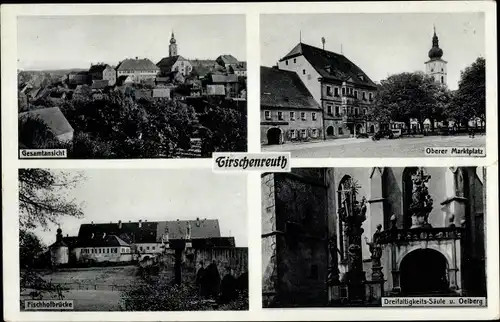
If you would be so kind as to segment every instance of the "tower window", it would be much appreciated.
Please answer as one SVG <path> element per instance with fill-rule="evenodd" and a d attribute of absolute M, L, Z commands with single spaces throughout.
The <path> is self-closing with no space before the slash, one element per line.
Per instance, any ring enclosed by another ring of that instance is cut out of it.
<path fill-rule="evenodd" d="M 445 77 L 441 76 L 441 83 L 444 84 L 444 78 Z"/>
<path fill-rule="evenodd" d="M 306 70 L 304 68 L 303 70 L 303 74 L 305 75 L 306 74 Z"/>
<path fill-rule="evenodd" d="M 288 60 L 286 60 L 285 63 L 285 65 L 288 65 Z"/>
<path fill-rule="evenodd" d="M 296 63 L 296 58 L 294 58 L 293 62 Z"/>

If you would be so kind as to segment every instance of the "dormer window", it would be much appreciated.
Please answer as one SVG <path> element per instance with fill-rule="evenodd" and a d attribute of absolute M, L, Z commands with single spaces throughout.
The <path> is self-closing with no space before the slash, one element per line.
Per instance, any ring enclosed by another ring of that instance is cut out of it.
<path fill-rule="evenodd" d="M 364 75 L 359 75 L 359 77 L 361 81 L 365 81 L 365 79 Z"/>

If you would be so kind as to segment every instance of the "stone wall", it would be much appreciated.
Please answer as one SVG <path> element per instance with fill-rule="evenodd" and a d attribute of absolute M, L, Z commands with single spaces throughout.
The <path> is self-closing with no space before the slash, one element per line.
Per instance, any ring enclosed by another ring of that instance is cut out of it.
<path fill-rule="evenodd" d="M 248 248 L 244 247 L 236 247 L 234 248 L 193 249 L 189 249 L 182 251 L 181 258 L 181 274 L 183 283 L 191 283 L 195 282 L 196 275 L 200 261 L 203 261 L 205 268 L 214 261 L 217 265 L 221 279 L 226 273 L 226 267 L 230 266 L 233 276 L 237 278 L 244 273 L 248 273 Z M 174 269 L 176 254 L 174 249 L 169 249 L 166 253 L 159 256 L 159 260 L 162 264 L 163 268 L 160 274 L 165 278 L 170 279 L 174 279 L 175 274 Z"/>
<path fill-rule="evenodd" d="M 327 192 L 324 183 L 324 169 L 320 168 L 305 169 L 296 167 L 290 174 L 275 174 L 275 188 L 276 228 L 283 233 L 276 235 L 276 240 L 278 264 L 278 276 L 279 304 L 284 307 L 291 306 L 321 306 L 326 304 L 328 300 L 327 291 L 325 282 L 328 262 L 327 239 Z"/>

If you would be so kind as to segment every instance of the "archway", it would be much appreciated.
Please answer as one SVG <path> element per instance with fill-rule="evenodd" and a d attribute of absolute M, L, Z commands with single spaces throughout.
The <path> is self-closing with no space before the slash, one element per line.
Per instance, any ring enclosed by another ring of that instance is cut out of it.
<path fill-rule="evenodd" d="M 374 125 L 371 125 L 369 129 L 370 133 L 374 133 L 375 132 L 375 128 Z"/>
<path fill-rule="evenodd" d="M 280 144 L 281 142 L 281 129 L 277 128 L 270 128 L 267 133 L 267 140 L 269 145 Z"/>
<path fill-rule="evenodd" d="M 328 128 L 327 126 L 327 136 L 333 136 L 334 134 L 334 130 L 333 126 L 329 126 Z"/>
<path fill-rule="evenodd" d="M 448 266 L 446 258 L 438 251 L 430 249 L 419 249 L 409 253 L 403 258 L 400 267 L 401 285 L 401 292 L 405 295 L 416 295 L 420 294 L 430 296 L 434 294 L 441 294 L 449 292 L 449 285 L 447 271 Z"/>
<path fill-rule="evenodd" d="M 356 134 L 364 133 L 363 128 L 364 127 L 360 124 L 357 124 L 356 127 Z"/>

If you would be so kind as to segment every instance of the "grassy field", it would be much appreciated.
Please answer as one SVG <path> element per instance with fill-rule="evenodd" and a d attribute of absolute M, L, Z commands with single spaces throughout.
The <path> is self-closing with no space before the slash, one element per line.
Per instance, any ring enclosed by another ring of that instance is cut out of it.
<path fill-rule="evenodd" d="M 73 300 L 75 311 L 116 311 L 120 309 L 120 289 L 137 281 L 136 272 L 136 266 L 125 266 L 121 267 L 103 267 L 62 269 L 57 271 L 39 271 L 40 275 L 46 280 L 56 284 L 62 284 L 70 290 L 64 292 L 64 300 Z M 21 300 L 29 300 L 29 290 L 21 295 Z M 57 295 L 45 295 L 44 299 L 57 299 Z"/>

